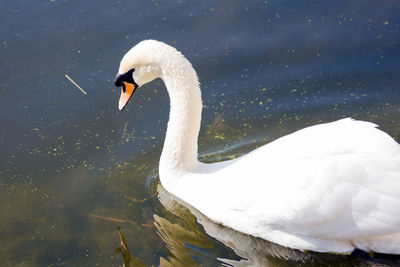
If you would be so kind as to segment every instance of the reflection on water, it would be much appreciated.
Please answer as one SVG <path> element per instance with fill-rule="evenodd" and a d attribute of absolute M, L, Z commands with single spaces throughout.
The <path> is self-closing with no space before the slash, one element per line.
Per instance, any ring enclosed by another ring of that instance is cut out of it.
<path fill-rule="evenodd" d="M 246 246 L 222 237 L 223 229 L 199 224 L 189 210 L 181 208 L 181 213 L 167 211 L 157 198 L 157 179 L 145 179 L 150 176 L 155 177 L 165 133 L 169 104 L 164 86 L 159 79 L 140 89 L 123 112 L 117 110 L 118 90 L 111 85 L 121 57 L 132 46 L 143 39 L 154 38 L 173 45 L 183 52 L 197 70 L 201 82 L 204 108 L 199 144 L 201 160 L 210 162 L 234 158 L 277 138 L 306 126 L 350 116 L 373 122 L 400 141 L 400 29 L 399 2 L 390 0 L 286 1 L 178 1 L 33 0 L 0 2 L 0 112 L 0 226 L 0 266 L 121 266 L 123 255 L 131 254 L 147 266 L 163 264 L 236 265 L 259 261 L 282 265 L 311 259 L 316 262 L 322 257 L 282 249 L 258 240 L 248 240 L 253 248 L 269 248 L 246 252 Z M 326 261 L 356 263 L 358 259 L 338 257 Z M 83 95 L 66 77 L 66 73 L 88 93 Z M 126 251 L 121 244 L 121 235 L 125 240 Z M 272 256 L 277 249 L 282 254 Z"/>

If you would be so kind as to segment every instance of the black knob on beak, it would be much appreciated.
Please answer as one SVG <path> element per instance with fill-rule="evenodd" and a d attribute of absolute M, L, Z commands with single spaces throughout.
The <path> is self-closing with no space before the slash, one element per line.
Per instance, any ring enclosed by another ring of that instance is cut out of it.
<path fill-rule="evenodd" d="M 117 74 L 114 80 L 114 85 L 117 87 L 121 87 L 122 85 L 122 75 L 118 74 Z"/>

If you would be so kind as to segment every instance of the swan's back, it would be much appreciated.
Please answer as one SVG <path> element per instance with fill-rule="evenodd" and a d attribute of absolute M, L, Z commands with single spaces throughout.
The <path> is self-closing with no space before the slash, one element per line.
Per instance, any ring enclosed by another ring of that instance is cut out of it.
<path fill-rule="evenodd" d="M 370 122 L 360 121 L 354 120 L 350 118 L 346 118 L 330 123 L 321 124 L 305 128 L 294 133 L 280 138 L 266 146 L 262 147 L 262 149 L 274 150 L 273 157 L 282 156 L 288 158 L 297 158 L 322 157 L 352 153 L 372 153 L 376 155 L 387 157 L 397 157 L 397 160 L 400 160 L 400 145 L 393 140 L 389 135 L 384 132 L 377 129 L 377 125 Z"/>
<path fill-rule="evenodd" d="M 400 145 L 385 133 L 377 129 L 373 123 L 345 119 L 334 122 L 306 128 L 272 142 L 225 166 L 211 175 L 194 175 L 186 181 L 196 192 L 177 192 L 185 197 L 187 201 L 213 220 L 240 231 L 278 243 L 285 246 L 321 251 L 350 252 L 355 247 L 388 253 L 400 253 Z M 197 192 L 208 192 L 206 199 Z M 189 185 L 183 185 L 184 190 L 188 191 Z"/>

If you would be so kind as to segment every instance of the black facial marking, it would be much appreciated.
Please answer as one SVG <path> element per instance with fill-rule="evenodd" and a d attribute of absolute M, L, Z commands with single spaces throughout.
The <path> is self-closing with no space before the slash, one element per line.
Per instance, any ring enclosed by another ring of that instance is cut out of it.
<path fill-rule="evenodd" d="M 116 87 L 120 87 L 123 86 L 123 90 L 125 93 L 125 86 L 123 83 L 123 82 L 127 82 L 133 84 L 137 86 L 137 85 L 134 80 L 132 75 L 135 69 L 134 68 L 125 73 L 117 75 L 114 81 L 114 83 Z"/>

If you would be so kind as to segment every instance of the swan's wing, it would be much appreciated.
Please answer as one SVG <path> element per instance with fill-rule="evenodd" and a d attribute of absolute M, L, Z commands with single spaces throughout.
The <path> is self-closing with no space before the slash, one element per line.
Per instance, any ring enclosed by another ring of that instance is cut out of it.
<path fill-rule="evenodd" d="M 319 162 L 320 168 L 317 176 L 309 176 L 305 184 L 297 184 L 285 186 L 278 185 L 275 192 L 269 191 L 269 197 L 261 197 L 236 215 L 238 219 L 232 227 L 238 229 L 242 226 L 244 232 L 287 246 L 322 251 L 348 252 L 353 250 L 354 246 L 369 250 L 396 253 L 400 252 L 400 240 L 391 240 L 390 249 L 386 248 L 389 239 L 382 237 L 400 236 L 400 164 L 396 162 L 373 158 L 358 154 L 351 154 L 337 157 L 326 162 L 322 158 Z M 305 172 L 299 171 L 297 175 L 302 176 Z M 252 219 L 239 221 L 244 217 Z M 386 170 L 376 170 L 384 166 Z M 375 240 L 375 236 L 379 236 L 379 240 Z"/>
<path fill-rule="evenodd" d="M 351 153 L 322 159 L 315 162 L 302 162 L 302 165 L 311 168 L 313 163 L 318 163 L 314 175 L 298 168 L 298 174 L 303 182 L 290 185 L 279 184 L 275 190 L 280 193 L 269 192 L 273 198 L 260 197 L 258 202 L 248 206 L 248 212 L 253 213 L 260 209 L 264 200 L 269 201 L 270 208 L 261 215 L 272 228 L 279 229 L 290 233 L 330 239 L 349 239 L 400 232 L 400 163 L 359 153 Z M 260 217 L 259 224 L 264 220 Z"/>
<path fill-rule="evenodd" d="M 217 173 L 204 189 L 210 192 L 208 200 L 204 198 L 200 201 L 194 200 L 200 211 L 212 219 L 235 229 L 285 245 L 285 234 L 293 237 L 311 240 L 313 238 L 349 240 L 368 236 L 395 233 L 400 230 L 400 146 L 386 134 L 376 129 L 374 124 L 346 119 L 331 123 L 307 128 L 287 136 L 259 149 Z"/>

